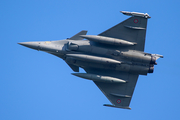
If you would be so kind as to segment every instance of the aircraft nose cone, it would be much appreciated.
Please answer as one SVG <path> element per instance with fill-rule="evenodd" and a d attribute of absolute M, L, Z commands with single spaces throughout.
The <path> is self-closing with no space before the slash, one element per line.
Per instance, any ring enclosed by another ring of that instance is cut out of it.
<path fill-rule="evenodd" d="M 19 44 L 26 47 L 37 50 L 39 50 L 39 44 L 41 43 L 37 42 L 19 42 L 21 43 L 17 43 Z"/>

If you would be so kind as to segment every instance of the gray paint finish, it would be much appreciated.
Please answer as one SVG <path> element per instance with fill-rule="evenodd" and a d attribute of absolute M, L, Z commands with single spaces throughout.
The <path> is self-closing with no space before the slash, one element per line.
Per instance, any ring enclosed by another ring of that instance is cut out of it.
<path fill-rule="evenodd" d="M 103 93 L 109 100 L 113 104 L 104 104 L 104 106 L 120 108 L 126 109 L 130 109 L 130 103 L 136 84 L 139 75 L 146 75 L 149 73 L 153 73 L 154 65 L 157 65 L 156 60 L 163 57 L 162 55 L 146 53 L 144 51 L 145 40 L 147 25 L 147 20 L 151 17 L 147 14 L 134 12 L 130 12 L 120 11 L 125 15 L 132 16 L 124 21 L 105 31 L 98 35 L 86 35 L 87 31 L 83 30 L 72 37 L 68 39 L 55 41 L 28 42 L 22 42 L 18 44 L 37 50 L 43 51 L 54 55 L 63 59 L 71 68 L 75 72 L 79 72 L 79 67 L 83 68 L 87 73 L 72 73 L 72 75 L 86 79 L 92 80 Z"/>

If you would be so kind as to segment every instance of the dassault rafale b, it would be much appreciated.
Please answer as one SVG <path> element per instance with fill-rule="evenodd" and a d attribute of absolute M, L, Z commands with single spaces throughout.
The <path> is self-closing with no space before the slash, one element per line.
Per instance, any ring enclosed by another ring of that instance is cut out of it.
<path fill-rule="evenodd" d="M 129 106 L 136 84 L 139 75 L 146 75 L 149 73 L 153 73 L 154 69 L 154 65 L 157 65 L 156 60 L 164 57 L 161 55 L 148 53 L 144 52 L 145 40 L 147 25 L 147 20 L 151 17 L 147 14 L 135 12 L 131 12 L 121 11 L 124 15 L 129 15 L 131 17 L 107 30 L 97 35 L 86 35 L 87 31 L 83 30 L 70 38 L 63 40 L 51 41 L 29 42 L 22 42 L 18 44 L 37 50 L 46 52 L 54 55 L 58 57 L 63 59 L 75 73 L 72 73 L 72 75 L 93 81 L 97 86 L 109 100 L 113 104 L 103 104 L 106 106 L 127 109 L 131 109 Z M 87 73 L 79 73 L 79 69 L 80 67 L 84 69 Z"/>

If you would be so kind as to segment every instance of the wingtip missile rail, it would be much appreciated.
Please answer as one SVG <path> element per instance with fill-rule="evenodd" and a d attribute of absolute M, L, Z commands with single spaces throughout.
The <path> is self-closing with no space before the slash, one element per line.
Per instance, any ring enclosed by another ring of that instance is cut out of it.
<path fill-rule="evenodd" d="M 128 106 L 117 106 L 109 104 L 104 104 L 103 106 L 111 107 L 118 108 L 127 109 L 131 110 L 132 109 Z"/>
<path fill-rule="evenodd" d="M 143 13 L 135 12 L 121 11 L 119 11 L 125 15 L 131 16 L 135 16 L 147 18 L 151 18 L 147 13 Z"/>

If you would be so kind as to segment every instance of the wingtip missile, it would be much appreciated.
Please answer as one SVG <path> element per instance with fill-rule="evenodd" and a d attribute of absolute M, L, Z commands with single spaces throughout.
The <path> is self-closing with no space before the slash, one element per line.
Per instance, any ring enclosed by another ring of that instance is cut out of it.
<path fill-rule="evenodd" d="M 131 16 L 135 16 L 147 18 L 151 18 L 147 13 L 133 12 L 123 11 L 119 11 L 125 15 Z"/>

